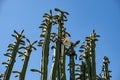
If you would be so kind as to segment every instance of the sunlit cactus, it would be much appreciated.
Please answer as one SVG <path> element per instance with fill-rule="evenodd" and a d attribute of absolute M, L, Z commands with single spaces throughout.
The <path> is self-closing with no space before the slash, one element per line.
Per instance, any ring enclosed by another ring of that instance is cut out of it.
<path fill-rule="evenodd" d="M 110 75 L 111 71 L 110 71 L 108 66 L 110 63 L 109 58 L 106 56 L 105 55 L 103 59 L 102 70 L 100 74 L 97 79 L 98 80 L 111 80 L 109 79 L 113 76 Z"/>
<path fill-rule="evenodd" d="M 54 42 L 54 46 L 53 51 L 54 49 L 53 58 L 53 62 L 50 78 L 50 80 L 56 80 L 58 77 L 58 80 L 66 80 L 65 67 L 65 58 L 66 60 L 65 55 L 65 46 L 67 45 L 65 39 L 67 38 L 68 34 L 65 30 L 64 25 L 63 27 L 64 23 L 64 21 L 68 18 L 64 15 L 67 13 L 68 14 L 67 12 L 64 12 L 58 9 L 58 8 L 54 8 L 56 9 L 54 10 L 58 12 L 58 14 L 53 16 L 54 22 L 54 23 L 58 25 L 58 32 L 51 35 L 55 35 L 52 37 L 52 41 Z"/>
<path fill-rule="evenodd" d="M 83 75 L 85 76 L 85 80 L 86 79 L 92 80 L 91 71 L 91 63 L 92 65 L 91 61 L 90 48 L 88 45 L 89 45 L 89 43 L 87 39 L 83 45 L 82 44 L 80 48 L 83 49 L 79 51 L 83 53 L 83 54 L 80 55 L 79 59 L 82 60 L 82 61 L 81 65 L 82 64 L 80 67 L 83 67 L 84 64 L 85 70 L 85 72 L 80 72 L 80 75 Z M 83 68 L 79 68 L 81 69 Z M 82 71 L 84 70 L 80 70 Z M 84 73 L 85 74 L 83 74 L 83 73 Z"/>
<path fill-rule="evenodd" d="M 57 70 L 58 74 L 58 79 L 61 80 L 66 80 L 65 67 L 65 58 L 66 60 L 65 56 L 66 58 L 65 53 L 65 45 L 62 43 L 64 43 L 64 39 L 67 38 L 66 34 L 67 36 L 64 26 L 64 22 L 68 20 L 67 19 L 66 15 L 68 15 L 68 13 L 64 11 L 59 10 L 61 9 L 55 8 L 55 11 L 59 12 L 58 13 L 58 14 L 54 16 L 55 21 L 58 26 L 58 31 L 57 35 L 58 33 L 57 45 L 58 46 L 56 46 L 58 50 L 57 55 L 58 53 L 58 61 L 57 59 L 58 63 L 58 69 L 57 67 L 58 71 Z"/>
<path fill-rule="evenodd" d="M 96 67 L 95 52 L 95 48 L 96 46 L 95 41 L 98 41 L 97 38 L 98 37 L 100 36 L 98 34 L 97 36 L 94 29 L 90 36 L 87 36 L 83 45 L 81 45 L 81 47 L 80 48 L 82 49 L 79 51 L 83 53 L 84 54 L 80 55 L 80 60 L 82 60 L 82 64 L 83 64 L 86 70 L 84 71 L 86 72 L 83 72 L 80 74 L 85 76 L 84 80 L 85 79 L 86 80 L 87 79 L 92 80 L 96 80 Z M 81 64 L 81 70 L 83 68 Z"/>
<path fill-rule="evenodd" d="M 77 58 L 77 56 L 76 52 L 74 48 L 77 46 L 75 45 L 78 45 L 80 41 L 76 41 L 75 43 L 72 43 L 72 41 L 68 49 L 66 49 L 66 55 L 70 56 L 69 57 L 69 62 L 68 66 L 69 66 L 68 70 L 70 71 L 70 80 L 75 80 L 75 60 L 73 59 Z"/>
<path fill-rule="evenodd" d="M 76 68 L 75 72 L 77 73 L 75 73 L 76 79 L 74 80 L 85 80 L 89 77 L 86 77 L 86 66 L 85 61 L 84 63 L 83 61 L 79 64 L 74 65 L 78 67 Z"/>
<path fill-rule="evenodd" d="M 52 68 L 51 69 L 50 80 L 56 80 L 56 79 L 58 76 L 58 63 L 59 57 L 57 53 L 58 53 L 58 47 L 56 45 L 58 44 L 57 40 L 55 43 L 54 41 L 54 46 L 52 47 L 53 51 L 52 59 L 53 61 Z"/>
<path fill-rule="evenodd" d="M 53 16 L 53 24 L 57 24 L 58 26 L 57 33 L 51 32 L 50 37 L 50 41 L 54 42 L 53 43 L 52 50 L 53 48 L 53 56 L 52 58 L 53 62 L 50 74 L 50 80 L 56 80 L 56 79 L 60 80 L 64 80 L 68 79 L 66 77 L 66 71 L 65 64 L 66 66 L 65 59 L 66 61 L 66 56 L 67 54 L 70 58 L 69 64 L 70 76 L 70 80 L 96 80 L 97 78 L 96 69 L 95 52 L 96 43 L 94 42 L 99 41 L 96 39 L 100 36 L 95 33 L 95 31 L 94 29 L 90 36 L 87 36 L 84 43 L 80 48 L 81 48 L 80 52 L 84 53 L 81 55 L 80 56 L 80 60 L 82 60 L 80 65 L 78 64 L 77 70 L 75 66 L 76 65 L 77 65 L 74 59 L 77 54 L 75 53 L 76 51 L 74 50 L 75 46 L 80 42 L 78 41 L 75 43 L 71 43 L 73 42 L 69 41 L 68 37 L 72 37 L 71 36 L 67 31 L 66 33 L 66 28 L 64 28 L 64 22 L 67 21 L 66 13 L 68 16 L 68 13 L 57 8 L 55 8 L 55 12 L 56 10 L 58 13 L 58 14 Z M 42 48 L 44 45 L 44 41 L 42 38 L 39 43 Z M 40 27 L 45 29 L 42 29 L 42 32 L 45 33 L 46 33 L 46 27 L 42 27 L 44 26 Z M 35 69 L 35 72 L 40 72 L 42 76 L 42 73 L 43 75 L 42 71 L 36 71 Z M 45 37 L 45 34 L 42 34 L 41 37 Z M 43 55 L 42 58 L 43 60 Z"/>
<path fill-rule="evenodd" d="M 42 30 L 42 34 L 41 32 L 40 36 L 42 39 L 38 42 L 39 44 L 37 45 L 42 46 L 42 54 L 41 67 L 41 71 L 40 69 L 41 75 L 41 80 L 47 80 L 48 66 L 48 61 L 49 51 L 50 37 L 51 30 L 53 23 L 53 19 L 52 12 L 50 9 L 50 14 L 46 13 L 44 14 L 43 18 L 44 18 L 43 22 L 39 28 L 43 29 Z"/>
<path fill-rule="evenodd" d="M 35 50 L 37 49 L 33 46 L 36 42 L 37 44 L 37 41 L 35 41 L 32 43 L 28 40 L 30 39 L 26 39 L 27 43 L 28 41 L 28 46 L 22 47 L 26 50 L 25 51 L 23 54 L 24 59 L 24 63 L 22 67 L 22 69 L 20 73 L 19 80 L 25 80 L 25 77 L 28 64 L 31 53 L 33 49 Z"/>
<path fill-rule="evenodd" d="M 39 80 L 82 80 L 110 80 L 111 77 L 109 67 L 108 67 L 110 62 L 107 56 L 103 57 L 102 70 L 100 74 L 95 74 L 97 73 L 96 70 L 96 42 L 100 36 L 96 34 L 95 30 L 94 29 L 90 35 L 85 37 L 85 40 L 81 46 L 79 52 L 77 49 L 78 45 L 80 42 L 80 40 L 77 41 L 73 43 L 70 39 L 71 38 L 71 34 L 66 31 L 65 23 L 67 20 L 67 15 L 69 15 L 69 13 L 65 11 L 63 11 L 57 8 L 56 7 L 54 11 L 58 13 L 57 14 L 53 14 L 52 10 L 50 10 L 50 13 L 45 13 L 43 16 L 42 24 L 38 27 L 41 29 L 40 39 L 38 42 L 38 46 L 41 47 L 42 51 L 43 52 L 39 52 L 43 55 L 39 58 L 41 59 L 40 69 L 36 69 L 32 68 L 30 71 L 38 73 L 40 75 L 40 79 Z M 0 80 L 10 80 L 11 73 L 13 73 L 15 74 L 15 78 L 19 78 L 19 80 L 25 80 L 25 78 L 30 57 L 33 50 L 37 50 L 35 46 L 33 45 L 37 43 L 37 41 L 34 41 L 32 44 L 31 41 L 23 36 L 24 29 L 19 34 L 18 32 L 14 30 L 14 34 L 12 35 L 15 39 L 16 41 L 13 43 L 8 45 L 8 47 L 7 52 L 3 55 L 9 59 L 5 62 L 1 62 L 3 66 L 4 64 L 6 69 L 4 73 L 0 74 Z M 22 65 L 21 63 L 21 70 L 13 70 L 14 64 L 18 59 L 16 58 L 17 54 L 19 59 L 20 57 L 23 63 Z M 49 61 L 52 61 L 52 65 L 50 66 L 48 66 Z M 67 71 L 69 71 L 69 77 L 68 75 L 67 73 L 66 75 Z M 50 73 L 48 69 L 48 68 L 51 68 Z M 78 58 L 79 53 L 81 53 L 79 57 Z M 53 27 L 58 27 L 54 29 L 53 28 Z M 53 53 L 49 53 L 52 51 L 53 51 Z M 67 65 L 68 69 L 66 67 Z M 26 40 L 23 39 L 25 38 Z M 25 44 L 27 43 L 28 45 Z"/>
<path fill-rule="evenodd" d="M 23 41 L 23 37 L 24 38 L 26 37 L 22 35 L 24 31 L 23 29 L 20 34 L 19 32 L 18 34 L 18 32 L 14 30 L 14 34 L 11 35 L 17 40 L 12 44 L 10 44 L 8 45 L 8 49 L 6 53 L 7 54 L 3 54 L 8 57 L 8 63 L 6 63 L 6 70 L 4 74 L 4 80 L 10 80 L 11 73 L 15 62 L 15 60 L 17 53 L 19 50 L 20 45 L 24 45 L 26 43 Z"/>

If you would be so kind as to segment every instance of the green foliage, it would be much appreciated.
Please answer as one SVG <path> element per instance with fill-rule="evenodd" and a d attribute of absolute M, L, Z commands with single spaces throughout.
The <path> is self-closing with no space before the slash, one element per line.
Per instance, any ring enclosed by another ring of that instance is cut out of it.
<path fill-rule="evenodd" d="M 101 37 L 95 33 L 95 30 L 92 31 L 91 35 L 86 37 L 85 40 L 81 46 L 79 52 L 81 53 L 77 62 L 79 61 L 79 63 L 76 63 L 78 53 L 77 52 L 75 48 L 78 46 L 79 46 L 80 40 L 79 40 L 75 42 L 74 43 L 69 40 L 69 37 L 71 37 L 70 33 L 67 32 L 65 26 L 64 28 L 64 24 L 67 20 L 67 15 L 69 15 L 69 13 L 61 10 L 57 8 L 55 8 L 55 12 L 59 13 L 54 15 L 53 14 L 52 10 L 50 10 L 50 14 L 46 13 L 43 15 L 43 19 L 42 23 L 39 27 L 42 31 L 42 33 L 40 35 L 40 39 L 38 42 L 38 46 L 42 48 L 42 52 L 41 65 L 41 69 L 31 69 L 32 72 L 36 72 L 40 74 L 40 80 L 67 80 L 68 77 L 66 77 L 66 65 L 69 65 L 67 66 L 70 68 L 68 68 L 70 76 L 69 77 L 70 80 L 110 80 L 111 77 L 110 74 L 111 71 L 108 69 L 108 65 L 110 62 L 108 58 L 108 57 L 105 56 L 103 60 L 102 70 L 100 74 L 98 76 L 96 73 L 96 52 L 95 50 L 96 44 L 95 42 L 99 40 L 96 38 Z M 15 77 L 19 77 L 19 80 L 25 80 L 25 77 L 29 61 L 30 56 L 33 50 L 37 50 L 34 46 L 37 42 L 38 41 L 34 41 L 32 44 L 29 39 L 28 39 L 24 36 L 23 35 L 24 30 L 22 30 L 19 34 L 18 32 L 14 30 L 14 34 L 11 36 L 15 38 L 15 42 L 11 44 L 8 45 L 8 47 L 7 52 L 3 55 L 5 56 L 9 59 L 8 60 L 7 62 L 2 62 L 3 65 L 5 65 L 6 69 L 5 73 L 1 74 L 0 73 L 0 78 L 3 78 L 3 80 L 10 80 L 11 73 L 12 73 L 16 74 Z M 13 67 L 16 59 L 16 55 L 18 54 L 20 58 L 22 58 L 23 63 L 22 66 L 21 71 L 13 71 Z M 52 63 L 50 74 L 48 77 L 48 64 L 50 60 L 49 57 L 50 52 L 48 51 L 53 50 Z M 57 27 L 57 32 L 52 32 L 53 25 L 55 27 Z M 67 64 L 66 61 L 66 57 L 68 56 L 69 58 L 69 63 Z M 28 44 L 26 47 L 25 43 L 29 43 Z"/>

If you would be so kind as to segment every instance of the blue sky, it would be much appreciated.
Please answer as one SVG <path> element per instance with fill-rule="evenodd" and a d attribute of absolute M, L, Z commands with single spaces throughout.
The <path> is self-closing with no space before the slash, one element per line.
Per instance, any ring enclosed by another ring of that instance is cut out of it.
<path fill-rule="evenodd" d="M 101 69 L 102 60 L 104 56 L 104 55 L 108 56 L 111 62 L 109 68 L 109 69 L 112 70 L 111 76 L 112 74 L 112 79 L 110 80 L 119 80 L 120 78 L 119 70 L 120 66 L 120 55 L 119 51 L 120 49 L 119 44 L 120 38 L 119 33 L 120 35 L 120 1 L 118 0 L 76 0 L 78 1 L 72 0 L 23 0 L 0 0 L 0 63 L 3 61 L 6 61 L 6 57 L 3 56 L 3 53 L 5 53 L 7 49 L 8 44 L 14 42 L 14 40 L 11 36 L 11 33 L 12 35 L 14 29 L 18 31 L 19 32 L 23 29 L 25 30 L 24 35 L 32 41 L 37 40 L 39 40 L 40 29 L 38 29 L 38 27 L 41 23 L 42 17 L 45 12 L 49 12 L 50 9 L 54 11 L 54 8 L 58 8 L 65 11 L 69 12 L 70 15 L 68 15 L 68 20 L 65 24 L 65 28 L 66 27 L 68 32 L 70 32 L 72 36 L 70 39 L 72 41 L 81 40 L 82 42 L 85 38 L 85 36 L 89 35 L 93 29 L 95 29 L 97 34 L 101 36 L 96 44 L 97 44 L 96 51 L 96 57 L 97 69 L 99 73 Z M 35 73 L 31 73 L 29 70 L 32 68 L 36 68 L 39 69 L 40 67 L 41 52 L 41 48 L 37 48 L 38 50 L 32 52 L 31 56 L 27 73 L 28 73 L 26 76 L 26 80 L 32 80 L 34 79 L 39 80 L 39 74 Z M 19 58 L 18 60 L 15 64 L 14 70 L 20 70 L 21 68 L 21 63 L 22 63 Z M 1 66 L 1 64 L 0 65 L 0 73 L 4 72 L 4 66 Z M 14 75 L 11 78 L 11 80 L 17 80 L 13 77 Z"/>

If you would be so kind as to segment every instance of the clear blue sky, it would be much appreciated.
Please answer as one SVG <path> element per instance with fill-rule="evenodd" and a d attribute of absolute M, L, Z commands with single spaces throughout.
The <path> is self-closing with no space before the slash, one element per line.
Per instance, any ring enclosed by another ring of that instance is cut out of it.
<path fill-rule="evenodd" d="M 97 41 L 96 54 L 96 60 L 98 72 L 100 72 L 101 68 L 102 60 L 104 56 L 104 55 L 108 56 L 111 62 L 109 68 L 109 69 L 112 70 L 111 76 L 112 74 L 112 79 L 110 80 L 119 80 L 120 78 L 120 69 L 119 71 L 120 65 L 120 39 L 120 35 L 119 37 L 120 31 L 120 1 L 118 0 L 68 0 L 21 0 L 0 0 L 0 63 L 3 61 L 6 61 L 6 57 L 3 56 L 3 53 L 5 53 L 7 49 L 8 44 L 14 42 L 14 40 L 11 36 L 11 33 L 12 35 L 14 29 L 15 29 L 20 32 L 22 29 L 26 29 L 25 30 L 24 34 L 32 41 L 37 40 L 39 39 L 40 29 L 38 29 L 38 27 L 41 23 L 42 17 L 45 12 L 49 12 L 50 9 L 54 10 L 54 8 L 58 8 L 65 11 L 69 12 L 70 14 L 68 17 L 68 22 L 65 23 L 65 27 L 66 27 L 68 32 L 70 32 L 72 36 L 70 39 L 74 42 L 74 41 L 79 40 L 83 41 L 85 37 L 91 33 L 92 29 L 95 29 L 97 33 L 101 36 L 98 42 Z M 37 48 L 38 50 L 39 51 L 34 51 L 32 52 L 26 77 L 26 80 L 39 80 L 39 74 L 28 71 L 32 68 L 36 68 L 39 69 L 40 67 L 41 52 L 41 48 Z M 15 64 L 14 70 L 20 70 L 21 68 L 21 63 L 22 63 L 19 58 L 18 60 Z M 0 69 L 0 73 L 4 72 L 5 68 L 0 64 Z M 14 75 L 11 78 L 11 80 L 18 80 L 13 77 Z"/>

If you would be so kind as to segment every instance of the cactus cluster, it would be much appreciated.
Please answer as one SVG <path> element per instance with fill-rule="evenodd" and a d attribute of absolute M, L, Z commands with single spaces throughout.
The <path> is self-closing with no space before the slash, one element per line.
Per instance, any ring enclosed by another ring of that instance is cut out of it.
<path fill-rule="evenodd" d="M 15 42 L 12 44 L 10 44 L 9 43 L 7 52 L 4 55 L 9 58 L 7 62 L 2 62 L 3 66 L 4 64 L 6 68 L 6 71 L 2 74 L 0 74 L 0 78 L 4 80 L 10 80 L 11 73 L 15 73 L 16 75 L 14 76 L 19 78 L 19 80 L 25 80 L 25 77 L 28 65 L 29 60 L 31 53 L 33 50 L 37 50 L 34 46 L 34 44 L 38 44 L 38 46 L 42 48 L 42 53 L 40 69 L 31 69 L 32 72 L 38 72 L 40 75 L 40 79 L 38 80 L 68 80 L 68 78 L 71 80 L 110 80 L 111 77 L 110 74 L 111 71 L 108 69 L 108 65 L 110 62 L 108 58 L 108 57 L 105 56 L 103 60 L 103 63 L 101 72 L 98 76 L 96 73 L 96 55 L 95 50 L 96 44 L 95 42 L 99 40 L 96 38 L 100 37 L 100 36 L 96 34 L 95 29 L 91 34 L 91 35 L 86 37 L 85 40 L 81 46 L 79 52 L 82 53 L 79 57 L 76 55 L 78 55 L 78 51 L 76 51 L 75 47 L 79 46 L 80 40 L 78 40 L 75 42 L 70 41 L 68 38 L 72 36 L 67 32 L 65 26 L 64 28 L 64 24 L 67 20 L 67 15 L 69 15 L 69 13 L 61 10 L 57 8 L 55 8 L 55 12 L 58 14 L 53 14 L 52 10 L 49 11 L 51 12 L 43 14 L 43 19 L 42 24 L 38 27 L 42 30 L 40 36 L 40 40 L 31 43 L 29 39 L 26 38 L 23 34 L 24 30 L 22 30 L 19 34 L 18 32 L 14 30 L 14 34 L 12 35 L 15 39 Z M 20 55 L 19 56 L 23 62 L 23 63 L 22 67 L 20 71 L 14 71 L 13 68 L 15 62 L 17 57 L 16 55 Z M 48 70 L 48 64 L 50 60 L 51 62 L 49 55 L 52 55 L 52 64 L 50 72 Z M 57 27 L 56 30 L 56 32 L 52 32 L 53 27 Z M 69 59 L 69 63 L 66 63 L 66 57 L 70 58 Z M 69 78 L 66 73 L 67 70 L 69 71 L 69 76 L 70 74 Z M 50 50 L 53 50 L 53 54 L 50 53 Z M 67 68 L 66 70 L 66 65 L 68 65 L 68 69 Z M 80 63 L 76 63 L 76 59 L 78 62 Z M 48 74 L 48 73 L 50 73 L 49 77 Z M 28 43 L 28 45 L 25 44 Z M 79 58 L 79 60 L 78 59 L 76 58 Z"/>
<path fill-rule="evenodd" d="M 8 47 L 7 52 L 3 55 L 6 56 L 8 58 L 7 62 L 2 62 L 3 66 L 4 64 L 6 68 L 6 72 L 5 70 L 4 74 L 2 74 L 1 78 L 3 78 L 3 80 L 10 80 L 10 77 L 12 73 L 15 73 L 16 74 L 15 77 L 19 77 L 19 80 L 24 80 L 25 79 L 25 75 L 26 73 L 27 67 L 31 52 L 32 52 L 32 49 L 36 50 L 37 49 L 33 46 L 37 41 L 32 42 L 34 43 L 30 43 L 30 40 L 25 37 L 23 34 L 24 30 L 23 30 L 19 33 L 15 30 L 14 29 L 14 34 L 11 35 L 15 38 L 15 42 L 11 44 L 8 45 Z M 23 63 L 21 71 L 14 71 L 13 68 L 16 61 L 16 58 L 18 54 L 20 58 L 21 56 L 22 58 Z M 29 42 L 28 43 L 28 44 L 26 47 L 25 42 Z M 26 41 L 25 40 L 26 38 Z M 22 52 L 23 51 L 25 52 Z"/>

